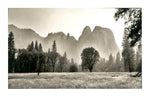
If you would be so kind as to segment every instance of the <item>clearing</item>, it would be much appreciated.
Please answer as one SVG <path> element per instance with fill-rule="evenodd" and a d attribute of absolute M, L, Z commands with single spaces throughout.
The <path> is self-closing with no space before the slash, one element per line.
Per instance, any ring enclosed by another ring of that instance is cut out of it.
<path fill-rule="evenodd" d="M 68 73 L 53 73 L 49 72 L 51 73 L 40 73 L 39 77 L 38 75 L 37 77 L 37 73 L 9 73 L 8 76 L 8 88 L 11 89 L 50 89 L 87 89 L 85 88 L 92 89 L 131 89 L 141 89 L 142 87 L 142 77 L 130 77 L 131 73 L 123 72 L 91 72 L 93 73 L 87 72 Z M 136 72 L 135 72 L 131 75 L 136 74 Z"/>

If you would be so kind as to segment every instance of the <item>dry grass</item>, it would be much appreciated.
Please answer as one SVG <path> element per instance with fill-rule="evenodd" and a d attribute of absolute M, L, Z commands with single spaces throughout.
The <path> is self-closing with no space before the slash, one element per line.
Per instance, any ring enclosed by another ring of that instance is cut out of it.
<path fill-rule="evenodd" d="M 25 88 L 25 89 L 32 88 L 41 89 L 45 88 L 52 89 L 57 89 L 61 88 L 66 89 L 67 88 L 76 89 L 83 88 L 94 89 L 92 88 L 99 89 L 120 89 L 124 88 L 131 89 L 135 88 L 137 89 L 142 88 L 142 78 L 140 77 L 130 77 L 130 73 L 120 72 L 99 72 L 87 73 L 88 72 L 84 73 L 40 73 L 40 76 L 37 76 L 37 73 L 23 73 L 19 74 L 19 73 L 12 74 L 8 74 L 8 87 L 9 89 L 14 88 L 20 89 Z M 134 74 L 136 73 L 131 73 Z"/>

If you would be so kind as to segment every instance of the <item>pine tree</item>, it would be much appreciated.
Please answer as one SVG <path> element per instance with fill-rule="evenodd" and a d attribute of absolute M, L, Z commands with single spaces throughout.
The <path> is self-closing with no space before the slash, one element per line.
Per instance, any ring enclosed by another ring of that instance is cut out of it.
<path fill-rule="evenodd" d="M 57 59 L 60 57 L 59 53 L 57 53 L 56 43 L 54 39 L 54 41 L 52 47 L 52 52 L 49 53 L 48 56 L 49 54 L 49 59 L 51 63 L 52 67 L 52 71 L 55 72 L 55 67 L 57 64 L 59 60 Z"/>
<path fill-rule="evenodd" d="M 67 33 L 67 37 L 70 37 L 70 35 L 71 34 Z"/>
<path fill-rule="evenodd" d="M 35 45 L 35 50 L 38 51 L 38 44 L 37 39 Z"/>
<path fill-rule="evenodd" d="M 29 51 L 33 51 L 34 47 L 34 44 L 32 40 L 31 44 L 28 45 L 27 50 Z"/>
<path fill-rule="evenodd" d="M 116 56 L 116 63 L 119 63 L 120 61 L 120 53 L 118 52 Z"/>
<path fill-rule="evenodd" d="M 142 64 L 141 65 L 142 61 L 141 48 L 139 47 L 137 48 L 136 57 L 136 71 L 141 72 L 141 68 Z"/>
<path fill-rule="evenodd" d="M 31 45 L 29 44 L 27 48 L 28 51 L 31 51 Z"/>
<path fill-rule="evenodd" d="M 112 54 L 110 54 L 109 59 L 108 63 L 109 61 L 109 65 L 113 65 L 113 58 Z"/>
<path fill-rule="evenodd" d="M 67 56 L 66 51 L 63 55 L 64 59 L 64 65 L 68 64 L 67 63 Z"/>
<path fill-rule="evenodd" d="M 121 71 L 121 62 L 120 53 L 118 52 L 116 56 L 116 64 L 115 64 L 117 68 L 117 71 Z"/>
<path fill-rule="evenodd" d="M 75 64 L 74 63 L 74 59 L 72 57 L 71 59 L 71 65 Z"/>
<path fill-rule="evenodd" d="M 34 42 L 32 40 L 31 47 L 31 51 L 33 51 L 34 47 Z"/>
<path fill-rule="evenodd" d="M 129 71 L 130 72 L 134 71 L 135 67 L 135 59 L 134 50 L 131 46 L 130 48 L 130 43 L 127 37 L 128 35 L 127 31 L 125 31 L 124 34 L 123 43 L 122 44 L 123 48 L 122 55 L 124 60 L 124 64 L 125 70 L 127 73 Z"/>
<path fill-rule="evenodd" d="M 52 46 L 52 52 L 57 52 L 56 44 L 55 39 Z"/>
<path fill-rule="evenodd" d="M 62 55 L 64 56 L 60 56 L 59 64 L 60 66 L 60 71 L 63 72 L 65 68 L 66 65 L 67 67 L 67 59 L 66 55 L 67 57 L 66 52 Z"/>
<path fill-rule="evenodd" d="M 48 55 L 50 52 L 50 47 L 48 50 Z"/>
<path fill-rule="evenodd" d="M 40 42 L 39 47 L 39 52 L 43 52 L 42 46 Z"/>
<path fill-rule="evenodd" d="M 48 50 L 46 62 L 47 64 L 47 71 L 50 71 L 51 67 L 50 69 L 51 65 L 50 54 L 51 54 L 50 51 L 50 47 Z"/>
<path fill-rule="evenodd" d="M 49 59 L 51 63 L 52 67 L 52 71 L 55 72 L 55 66 L 56 66 L 58 62 L 58 58 L 60 57 L 59 53 L 52 51 L 51 53 L 50 51 L 49 58 Z"/>
<path fill-rule="evenodd" d="M 14 36 L 12 32 L 9 33 L 8 42 L 8 72 L 14 72 L 14 67 L 15 53 L 15 47 Z"/>
<path fill-rule="evenodd" d="M 63 57 L 67 58 L 67 56 L 66 51 L 63 55 Z"/>

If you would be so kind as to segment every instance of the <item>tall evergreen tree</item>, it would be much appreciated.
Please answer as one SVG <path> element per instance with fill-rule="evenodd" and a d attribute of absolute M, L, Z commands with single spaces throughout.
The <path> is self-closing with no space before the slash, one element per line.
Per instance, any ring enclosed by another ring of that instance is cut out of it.
<path fill-rule="evenodd" d="M 62 55 L 64 56 L 60 56 L 59 62 L 60 68 L 60 72 L 63 72 L 64 70 L 64 68 L 67 63 L 66 52 Z"/>
<path fill-rule="evenodd" d="M 50 47 L 48 50 L 48 55 L 50 52 Z"/>
<path fill-rule="evenodd" d="M 55 72 L 55 66 L 56 66 L 58 62 L 58 58 L 60 57 L 59 53 L 53 51 L 49 54 L 49 58 L 52 66 L 52 71 Z"/>
<path fill-rule="evenodd" d="M 114 66 L 114 58 L 112 54 L 110 53 L 108 62 L 107 63 L 107 68 L 106 66 L 107 70 L 107 71 L 111 72 L 115 72 L 116 66 Z"/>
<path fill-rule="evenodd" d="M 35 45 L 35 50 L 39 51 L 37 50 L 39 50 L 38 45 L 37 39 Z"/>
<path fill-rule="evenodd" d="M 142 61 L 141 48 L 139 47 L 137 48 L 136 57 L 136 71 L 141 72 L 141 68 L 142 64 L 141 65 Z"/>
<path fill-rule="evenodd" d="M 34 42 L 32 40 L 31 44 L 28 45 L 27 50 L 29 51 L 33 51 L 34 47 Z"/>
<path fill-rule="evenodd" d="M 109 65 L 113 65 L 113 61 L 114 62 L 112 54 L 110 54 L 108 63 Z"/>
<path fill-rule="evenodd" d="M 31 51 L 31 45 L 29 44 L 27 48 L 28 51 Z"/>
<path fill-rule="evenodd" d="M 12 32 L 10 32 L 8 38 L 8 72 L 14 72 L 14 67 L 15 53 L 15 47 L 14 36 Z"/>
<path fill-rule="evenodd" d="M 50 57 L 51 51 L 50 53 L 50 49 L 49 47 L 48 52 L 46 58 L 47 56 L 46 60 L 46 64 L 47 62 L 46 66 L 46 68 L 47 66 L 46 71 L 50 71 L 51 69 L 51 61 Z"/>
<path fill-rule="evenodd" d="M 66 66 L 67 62 L 67 56 L 66 51 L 63 55 L 64 59 L 64 63 Z"/>
<path fill-rule="evenodd" d="M 123 43 L 122 42 L 123 49 L 122 54 L 124 61 L 124 63 L 125 71 L 129 72 L 127 71 L 131 72 L 134 71 L 135 67 L 135 57 L 134 50 L 131 46 L 130 48 L 130 43 L 128 39 L 127 38 L 128 34 L 125 30 L 124 34 Z"/>
<path fill-rule="evenodd" d="M 55 67 L 57 64 L 59 60 L 58 60 L 60 57 L 59 53 L 57 53 L 56 43 L 54 39 L 52 47 L 52 51 L 51 53 L 49 48 L 48 53 L 48 62 L 50 62 L 52 67 L 52 71 L 55 72 Z"/>
<path fill-rule="evenodd" d="M 52 50 L 53 52 L 57 52 L 56 44 L 55 40 L 53 41 Z"/>
<path fill-rule="evenodd" d="M 71 59 L 71 65 L 75 64 L 74 63 L 74 59 L 72 57 Z"/>
<path fill-rule="evenodd" d="M 43 52 L 42 46 L 40 42 L 39 47 L 39 52 Z"/>
<path fill-rule="evenodd" d="M 117 71 L 121 71 L 121 62 L 120 53 L 118 52 L 116 56 L 116 64 L 115 64 L 117 68 L 116 67 Z"/>
<path fill-rule="evenodd" d="M 34 42 L 32 40 L 31 47 L 31 51 L 33 51 L 34 47 Z"/>
<path fill-rule="evenodd" d="M 118 52 L 116 56 L 116 64 L 119 64 L 120 62 L 120 53 Z"/>

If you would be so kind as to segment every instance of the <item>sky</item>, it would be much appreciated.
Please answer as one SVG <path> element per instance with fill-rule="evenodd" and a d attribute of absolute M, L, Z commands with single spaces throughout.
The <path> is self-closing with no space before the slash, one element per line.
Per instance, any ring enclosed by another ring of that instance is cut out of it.
<path fill-rule="evenodd" d="M 63 32 L 67 35 L 67 33 L 70 33 L 70 35 L 75 37 L 78 41 L 78 39 L 82 32 L 85 26 L 88 26 L 93 30 L 95 26 L 99 26 L 111 29 L 114 34 L 115 39 L 117 44 L 121 51 L 122 48 L 121 43 L 122 45 L 122 40 L 124 29 L 124 22 L 121 18 L 119 21 L 115 21 L 114 17 L 115 9 L 113 8 L 9 8 L 8 11 L 8 24 L 13 24 L 20 28 L 30 28 L 32 29 L 41 36 L 44 37 L 45 37 L 49 34 L 47 33 L 54 33 L 62 31 Z"/>

